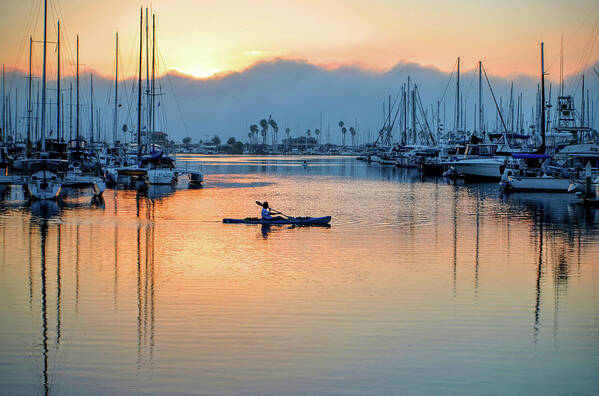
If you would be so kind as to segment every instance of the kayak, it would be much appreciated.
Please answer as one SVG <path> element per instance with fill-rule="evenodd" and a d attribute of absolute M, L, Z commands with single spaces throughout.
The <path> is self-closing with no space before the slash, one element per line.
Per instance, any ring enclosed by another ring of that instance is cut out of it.
<path fill-rule="evenodd" d="M 250 217 L 243 219 L 229 219 L 227 218 L 223 219 L 223 223 L 232 224 L 251 224 L 274 225 L 296 225 L 301 226 L 324 225 L 328 224 L 331 220 L 331 216 L 327 216 L 323 217 L 291 217 L 286 219 L 278 220 L 267 220 L 255 217 L 251 218 Z"/>

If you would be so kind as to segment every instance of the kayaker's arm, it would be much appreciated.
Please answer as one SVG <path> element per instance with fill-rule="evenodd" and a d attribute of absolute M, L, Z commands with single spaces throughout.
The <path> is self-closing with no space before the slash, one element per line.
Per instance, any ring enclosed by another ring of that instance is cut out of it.
<path fill-rule="evenodd" d="M 288 218 L 289 218 L 291 217 L 287 215 L 277 211 L 271 210 L 270 213 L 273 214 L 278 215 L 282 215 Z"/>

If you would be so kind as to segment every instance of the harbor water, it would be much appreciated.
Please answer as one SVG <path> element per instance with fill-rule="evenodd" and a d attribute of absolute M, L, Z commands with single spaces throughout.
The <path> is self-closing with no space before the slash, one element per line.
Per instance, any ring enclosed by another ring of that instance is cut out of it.
<path fill-rule="evenodd" d="M 178 167 L 204 168 L 205 186 L 191 189 L 184 180 L 175 187 L 150 187 L 148 191 L 106 189 L 101 200 L 92 200 L 92 193 L 67 192 L 62 202 L 26 203 L 20 187 L 3 191 L 0 207 L 0 395 L 241 394 L 486 394 L 595 394 L 599 388 L 599 210 L 582 207 L 573 194 L 500 194 L 498 183 L 466 183 L 419 175 L 418 171 L 370 164 L 347 157 L 308 157 L 208 156 L 187 154 L 177 156 Z M 222 219 L 260 216 L 256 201 L 268 201 L 271 207 L 293 216 L 332 216 L 331 227 L 307 227 L 222 224 Z"/>

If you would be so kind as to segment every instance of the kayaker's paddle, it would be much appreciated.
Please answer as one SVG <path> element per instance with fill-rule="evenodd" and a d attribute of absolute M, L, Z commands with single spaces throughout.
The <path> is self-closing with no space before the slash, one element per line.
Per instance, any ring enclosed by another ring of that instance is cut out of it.
<path fill-rule="evenodd" d="M 291 218 L 292 216 L 287 215 L 272 208 L 270 208 L 272 213 L 273 212 L 275 213 L 273 214 L 278 214 L 288 217 L 286 218 Z M 255 201 L 257 205 L 262 207 L 264 205 L 261 202 L 257 201 Z"/>

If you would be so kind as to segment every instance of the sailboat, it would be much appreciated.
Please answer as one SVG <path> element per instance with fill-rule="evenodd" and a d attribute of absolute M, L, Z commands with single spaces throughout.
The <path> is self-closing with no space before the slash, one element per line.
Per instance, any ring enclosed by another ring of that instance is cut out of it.
<path fill-rule="evenodd" d="M 142 79 L 142 65 L 143 43 L 143 6 L 140 10 L 140 36 L 139 59 L 138 80 L 137 84 L 138 90 L 137 121 L 137 145 L 136 162 L 134 165 L 124 166 L 117 168 L 118 178 L 124 177 L 132 179 L 144 178 L 147 173 L 147 169 L 141 166 L 142 155 L 141 134 L 141 123 L 142 101 L 142 93 L 141 89 Z"/>
<path fill-rule="evenodd" d="M 76 77 L 77 81 L 76 86 L 77 106 L 76 139 L 73 139 L 68 142 L 68 170 L 64 176 L 63 183 L 63 187 L 84 188 L 92 188 L 94 195 L 99 196 L 105 191 L 106 185 L 103 179 L 94 174 L 97 165 L 97 160 L 88 147 L 86 140 L 80 137 L 79 130 L 79 36 L 77 36 L 77 54 Z M 57 80 L 60 81 L 60 73 Z"/>
<path fill-rule="evenodd" d="M 153 185 L 159 185 L 172 184 L 176 182 L 178 178 L 177 175 L 175 162 L 173 158 L 165 154 L 161 151 L 153 151 L 150 155 L 142 157 L 141 168 L 147 168 L 146 179 L 146 183 Z"/>
<path fill-rule="evenodd" d="M 572 98 L 562 94 L 558 99 L 559 123 L 556 129 L 560 132 L 567 131 L 573 133 L 577 141 L 573 144 L 564 147 L 553 156 L 546 154 L 545 100 L 544 77 L 544 56 L 543 43 L 541 43 L 541 120 L 540 124 L 542 143 L 538 153 L 513 153 L 512 156 L 520 162 L 513 168 L 506 168 L 502 176 L 501 186 L 507 190 L 520 191 L 570 192 L 584 189 L 584 181 L 577 182 L 573 181 L 582 177 L 582 172 L 586 165 L 590 165 L 591 176 L 595 177 L 599 175 L 599 145 L 594 143 L 581 141 L 581 137 L 590 129 L 584 126 L 584 121 L 578 128 L 574 123 L 573 115 L 575 111 Z"/>
<path fill-rule="evenodd" d="M 173 158 L 167 155 L 162 151 L 154 151 L 150 156 L 143 161 L 141 165 L 148 167 L 146 178 L 146 183 L 153 185 L 173 184 L 177 182 L 178 178 L 175 161 Z M 152 81 L 151 88 L 148 92 L 150 105 L 150 112 L 148 122 L 151 128 L 148 132 L 154 134 L 155 130 L 155 77 L 155 16 L 153 13 L 152 18 Z M 148 31 L 148 21 L 146 12 L 146 34 Z M 148 40 L 146 38 L 146 46 Z"/>
<path fill-rule="evenodd" d="M 57 160 L 49 159 L 47 155 L 34 160 L 29 161 L 28 166 L 30 170 L 29 178 L 27 178 L 26 189 L 32 199 L 37 200 L 49 200 L 58 198 L 62 187 L 62 182 L 59 176 L 59 164 Z"/>
<path fill-rule="evenodd" d="M 177 170 L 174 158 L 170 157 L 161 150 L 154 149 L 148 154 L 142 156 L 141 133 L 141 118 L 142 96 L 141 89 L 143 42 L 143 8 L 140 17 L 140 50 L 138 84 L 138 100 L 137 163 L 132 166 L 128 166 L 117 168 L 118 176 L 126 176 L 144 180 L 147 185 L 163 185 L 176 183 L 181 172 Z M 150 86 L 148 77 L 148 89 L 146 93 L 148 97 L 149 106 L 148 119 L 148 128 L 146 128 L 146 140 L 155 129 L 155 95 L 154 91 L 155 83 L 155 60 L 154 56 L 155 50 L 155 17 L 153 17 L 152 66 L 152 84 Z M 148 44 L 148 18 L 146 9 L 146 47 Z M 148 58 L 146 63 L 150 63 Z M 146 75 L 150 72 L 147 70 Z"/>
<path fill-rule="evenodd" d="M 55 159 L 51 159 L 49 155 L 46 151 L 45 127 L 46 79 L 46 65 L 47 29 L 46 25 L 47 19 L 47 0 L 44 0 L 44 18 L 43 61 L 42 84 L 42 100 L 41 123 L 41 151 L 37 159 L 28 161 L 29 172 L 24 187 L 32 199 L 41 200 L 57 199 L 62 187 L 62 179 L 60 173 L 61 160 Z"/>

